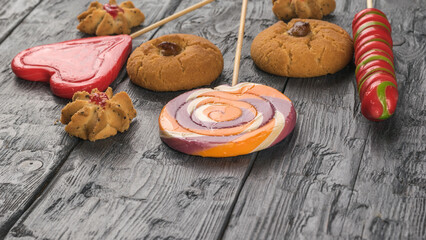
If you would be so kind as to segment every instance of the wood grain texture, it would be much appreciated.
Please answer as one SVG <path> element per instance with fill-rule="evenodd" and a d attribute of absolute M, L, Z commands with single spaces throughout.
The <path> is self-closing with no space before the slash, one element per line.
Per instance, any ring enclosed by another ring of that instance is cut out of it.
<path fill-rule="evenodd" d="M 12 59 L 18 52 L 30 47 L 50 43 L 79 38 L 86 36 L 76 30 L 77 22 L 76 16 L 87 8 L 89 3 L 85 1 L 73 1 L 71 5 L 66 1 L 44 1 L 0 44 L 1 57 L 0 62 L 0 124 L 0 239 L 4 237 L 16 221 L 38 196 L 79 141 L 75 138 L 71 138 L 64 130 L 64 126 L 58 122 L 61 109 L 69 100 L 57 98 L 51 94 L 48 84 L 25 81 L 15 77 L 10 68 L 10 63 Z M 151 23 L 158 20 L 172 8 L 176 6 L 170 3 L 169 7 L 158 6 L 159 1 L 146 1 L 138 6 L 155 14 L 147 19 L 146 23 Z M 136 40 L 141 41 L 148 39 L 155 33 L 150 33 Z M 117 85 L 124 76 L 124 71 L 112 85 Z M 22 6 L 27 6 L 19 1 Z M 170 1 L 162 1 L 167 4 Z"/>
<path fill-rule="evenodd" d="M 0 44 L 23 20 L 42 0 L 21 0 L 15 1 L 1 0 L 0 3 Z"/>
<path fill-rule="evenodd" d="M 234 158 L 216 159 L 193 157 L 172 150 L 162 143 L 158 135 L 158 116 L 164 104 L 183 92 L 155 93 L 131 84 L 124 70 L 112 85 L 115 91 L 128 91 L 139 114 L 127 132 L 94 143 L 81 141 L 66 135 L 61 124 L 54 124 L 67 101 L 51 95 L 48 85 L 16 79 L 10 69 L 10 60 L 20 51 L 28 47 L 87 36 L 76 31 L 76 16 L 88 6 L 89 1 L 42 1 L 0 45 L 3 56 L 0 60 L 0 122 L 0 240 L 7 234 L 6 239 L 281 239 L 426 239 L 426 114 L 424 109 L 426 98 L 426 14 L 423 0 L 377 0 L 374 5 L 387 13 L 392 24 L 400 97 L 397 113 L 384 123 L 371 123 L 361 115 L 355 83 L 353 63 L 335 75 L 306 79 L 290 79 L 269 75 L 255 67 L 250 57 L 250 43 L 259 32 L 276 22 L 269 1 L 249 1 L 239 80 L 265 84 L 282 91 L 293 100 L 298 114 L 298 123 L 293 133 L 277 146 L 259 153 Z M 189 33 L 208 38 L 222 50 L 225 62 L 224 73 L 211 85 L 230 84 L 240 15 L 240 1 L 219 0 L 132 41 L 134 48 L 150 38 L 172 33 Z M 145 26 L 193 4 L 199 0 L 145 0 L 134 3 L 147 15 Z M 350 30 L 353 15 L 365 7 L 365 1 L 351 1 L 337 0 L 337 11 L 324 19 Z"/>
<path fill-rule="evenodd" d="M 76 139 L 68 138 L 63 131 L 63 127 L 55 123 L 59 117 L 61 106 L 67 102 L 53 97 L 47 85 L 39 83 L 32 83 L 18 79 L 13 74 L 10 67 L 11 60 L 18 52 L 31 46 L 47 43 L 49 34 L 55 33 L 56 37 L 76 38 L 73 35 L 58 32 L 60 26 L 58 21 L 58 28 L 53 25 L 49 26 L 47 16 L 56 17 L 50 12 L 59 12 L 64 16 L 70 16 L 76 14 L 70 9 L 63 11 L 51 2 L 53 6 L 41 11 L 42 7 L 36 8 L 0 45 L 2 56 L 0 60 L 0 96 L 2 104 L 0 104 L 0 155 L 0 238 L 4 237 L 16 221 L 29 206 L 43 187 L 45 182 L 52 176 L 52 172 L 57 169 L 72 149 L 77 143 Z M 70 27 L 72 21 L 64 25 Z"/>
<path fill-rule="evenodd" d="M 347 238 L 378 239 L 426 239 L 426 114 L 425 110 L 426 102 L 426 11 L 419 1 L 408 2 L 399 8 L 395 9 L 396 1 L 380 1 L 376 4 L 393 20 L 393 36 L 404 44 L 394 47 L 397 77 L 399 85 L 399 105 L 396 113 L 390 121 L 372 125 L 360 166 L 359 174 L 354 189 L 354 193 L 348 206 L 341 235 Z"/>
<path fill-rule="evenodd" d="M 126 90 L 131 97 L 139 114 L 128 131 L 111 138 L 93 143 L 83 142 L 76 147 L 44 193 L 11 230 L 6 239 L 44 238 L 99 239 L 143 238 L 150 239 L 214 239 L 220 234 L 230 212 L 250 163 L 256 155 L 249 155 L 235 158 L 221 159 L 212 159 L 188 156 L 174 151 L 163 144 L 158 135 L 158 116 L 163 106 L 171 99 L 182 93 L 155 93 L 136 86 L 126 79 L 115 86 L 117 91 Z M 205 37 L 218 45 L 224 54 L 226 65 L 225 71 L 213 85 L 231 83 L 232 67 L 239 22 L 240 4 L 229 0 L 216 2 L 206 6 L 200 11 L 196 11 L 162 27 L 154 36 L 159 36 L 170 33 L 190 33 Z M 245 48 L 242 63 L 242 72 L 249 65 L 250 69 L 240 75 L 241 79 L 263 82 L 256 78 L 248 78 L 256 71 L 249 57 L 249 48 Z M 259 7 L 262 3 L 249 8 L 249 20 L 259 19 Z M 281 78 L 272 78 L 276 87 L 283 89 L 285 81 Z M 183 9 L 198 1 L 183 1 L 175 11 Z"/>
<path fill-rule="evenodd" d="M 401 7 L 401 2 L 393 1 L 376 1 L 376 6 L 389 14 L 394 30 L 394 38 L 399 46 L 395 48 L 400 96 L 398 111 L 393 118 L 381 123 L 368 122 L 360 113 L 359 102 L 354 83 L 353 65 L 334 75 L 311 79 L 290 79 L 284 93 L 294 101 L 298 117 L 298 124 L 291 138 L 271 149 L 260 153 L 244 186 L 232 215 L 229 225 L 224 235 L 224 239 L 406 239 L 424 239 L 426 222 L 425 155 L 425 117 L 424 113 L 426 85 L 425 73 L 424 12 L 419 1 L 413 1 Z M 327 20 L 342 26 L 349 32 L 353 15 L 365 7 L 365 1 L 337 1 L 337 9 Z"/>

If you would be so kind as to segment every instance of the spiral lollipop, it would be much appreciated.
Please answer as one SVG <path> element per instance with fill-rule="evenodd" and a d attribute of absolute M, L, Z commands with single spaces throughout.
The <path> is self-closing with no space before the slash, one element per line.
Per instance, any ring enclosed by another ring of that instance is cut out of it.
<path fill-rule="evenodd" d="M 241 83 L 233 87 L 225 85 L 219 86 L 214 89 L 200 89 L 191 91 L 181 95 L 169 102 L 163 109 L 159 117 L 160 131 L 160 136 L 165 143 L 177 150 L 192 155 L 216 157 L 224 157 L 242 155 L 261 150 L 274 145 L 282 140 L 293 130 L 296 120 L 296 114 L 291 101 L 279 91 L 263 85 L 250 83 Z"/>
<path fill-rule="evenodd" d="M 285 138 L 294 128 L 296 121 L 296 112 L 290 99 L 280 92 L 270 87 L 259 84 L 249 83 L 243 83 L 237 84 L 247 4 L 247 0 L 243 0 L 242 10 L 233 77 L 233 86 L 224 85 L 211 89 L 198 89 L 183 94 L 170 101 L 162 110 L 159 119 L 160 136 L 163 141 L 172 148 L 187 154 L 208 157 L 227 157 L 247 154 L 273 146 Z"/>

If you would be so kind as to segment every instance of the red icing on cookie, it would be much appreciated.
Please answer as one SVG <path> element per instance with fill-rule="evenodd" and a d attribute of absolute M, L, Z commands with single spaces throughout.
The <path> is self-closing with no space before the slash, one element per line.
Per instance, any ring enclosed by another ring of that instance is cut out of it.
<path fill-rule="evenodd" d="M 131 37 L 127 35 L 119 35 L 115 36 L 95 37 L 68 41 L 52 44 L 39 46 L 28 49 L 21 52 L 14 58 L 11 65 L 13 71 L 17 76 L 26 80 L 33 81 L 50 82 L 51 89 L 54 94 L 60 97 L 67 98 L 72 98 L 73 94 L 78 91 L 90 91 L 95 88 L 103 92 L 115 79 L 131 51 Z"/>

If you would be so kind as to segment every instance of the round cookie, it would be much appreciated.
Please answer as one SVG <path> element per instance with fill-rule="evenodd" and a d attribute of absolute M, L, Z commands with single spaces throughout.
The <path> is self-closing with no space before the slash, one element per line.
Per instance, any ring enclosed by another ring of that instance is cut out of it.
<path fill-rule="evenodd" d="M 351 38 L 345 30 L 334 24 L 320 20 L 304 19 L 294 19 L 287 24 L 281 21 L 264 30 L 255 37 L 251 47 L 251 56 L 257 66 L 264 71 L 275 75 L 291 77 L 314 77 L 328 74 L 332 74 L 340 70 L 344 67 L 351 61 L 353 52 L 353 43 Z"/>
<path fill-rule="evenodd" d="M 285 20 L 289 20 L 296 17 L 301 18 L 306 18 L 321 19 L 335 10 L 336 5 L 335 0 L 272 0 L 273 6 L 272 10 L 278 19 Z"/>
<path fill-rule="evenodd" d="M 131 55 L 127 64 L 127 71 L 132 82 L 142 87 L 155 91 L 174 91 L 190 89 L 209 84 L 215 80 L 222 72 L 224 63 L 222 54 L 218 48 L 212 43 L 206 39 L 198 36 L 186 34 L 170 34 L 154 39 L 140 45 Z"/>

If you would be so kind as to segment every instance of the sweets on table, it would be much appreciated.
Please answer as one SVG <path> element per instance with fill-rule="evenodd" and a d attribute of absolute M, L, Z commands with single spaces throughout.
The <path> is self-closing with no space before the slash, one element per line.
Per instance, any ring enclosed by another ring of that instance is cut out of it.
<path fill-rule="evenodd" d="M 114 81 L 125 62 L 132 49 L 131 37 L 127 35 L 119 35 L 117 36 L 109 36 L 80 39 L 73 40 L 30 48 L 19 53 L 12 61 L 11 66 L 13 71 L 17 76 L 26 80 L 33 81 L 49 82 L 53 94 L 65 98 L 70 98 L 78 91 L 90 91 L 95 88 L 103 91 Z"/>
<path fill-rule="evenodd" d="M 273 6 L 272 10 L 278 19 L 285 20 L 289 20 L 293 18 L 306 18 L 321 19 L 335 10 L 336 5 L 335 0 L 272 0 Z"/>
<path fill-rule="evenodd" d="M 253 41 L 251 48 L 251 56 L 257 66 L 264 71 L 275 75 L 291 77 L 314 77 L 328 74 L 332 74 L 340 70 L 344 67 L 351 61 L 353 53 L 353 43 L 349 34 L 342 28 L 334 24 L 320 20 L 304 19 L 292 19 L 287 25 L 284 21 L 280 21 L 258 34 Z"/>
<path fill-rule="evenodd" d="M 155 91 L 173 91 L 190 89 L 209 84 L 221 74 L 224 64 L 222 55 L 219 49 L 212 43 L 206 39 L 198 36 L 186 34 L 173 34 L 162 36 L 144 43 L 136 49 L 134 51 L 129 58 L 127 65 L 127 71 L 132 82 L 142 87 Z"/>
<path fill-rule="evenodd" d="M 270 87 L 252 83 L 241 83 L 232 87 L 225 85 L 219 86 L 213 89 L 198 89 L 187 92 L 170 101 L 162 110 L 159 118 L 160 136 L 163 141 L 172 148 L 187 154 L 208 157 L 226 157 L 247 154 L 273 146 L 286 137 L 295 127 L 296 115 L 292 102 L 280 92 Z"/>
<path fill-rule="evenodd" d="M 367 8 L 355 15 L 352 25 L 355 49 L 356 78 L 361 104 L 361 113 L 368 119 L 374 121 L 381 121 L 386 119 L 393 115 L 395 111 L 398 99 L 398 92 L 394 66 L 394 57 L 392 49 L 393 44 L 391 36 L 391 27 L 384 13 L 377 9 L 373 8 Z"/>
<path fill-rule="evenodd" d="M 117 6 L 116 0 L 110 0 L 108 4 L 102 4 L 96 1 L 91 3 L 88 9 L 77 17 L 80 23 L 77 27 L 82 33 L 95 34 L 98 36 L 118 34 L 130 34 L 132 28 L 141 24 L 145 19 L 144 14 L 138 9 L 134 5 L 131 1 L 126 1 Z"/>
<path fill-rule="evenodd" d="M 113 96 L 112 89 L 109 87 L 105 92 L 101 92 L 94 88 L 91 93 L 84 91 L 80 91 L 75 93 L 71 102 L 64 107 L 61 112 L 61 123 L 66 124 L 65 130 L 71 135 L 87 140 L 93 141 L 106 138 L 117 134 L 117 131 L 122 132 L 126 131 L 129 128 L 131 120 L 136 117 L 136 111 L 133 106 L 132 102 L 127 93 L 123 92 L 118 93 Z"/>
<path fill-rule="evenodd" d="M 123 35 L 108 37 L 98 37 L 74 40 L 30 48 L 19 53 L 13 60 L 11 66 L 14 73 L 19 77 L 27 80 L 34 81 L 50 82 L 51 89 L 54 94 L 60 97 L 71 98 L 76 91 L 90 91 L 95 88 L 103 91 L 114 81 L 132 49 L 132 39 L 203 6 L 214 0 L 204 0 L 168 17 L 132 34 L 131 36 Z"/>

